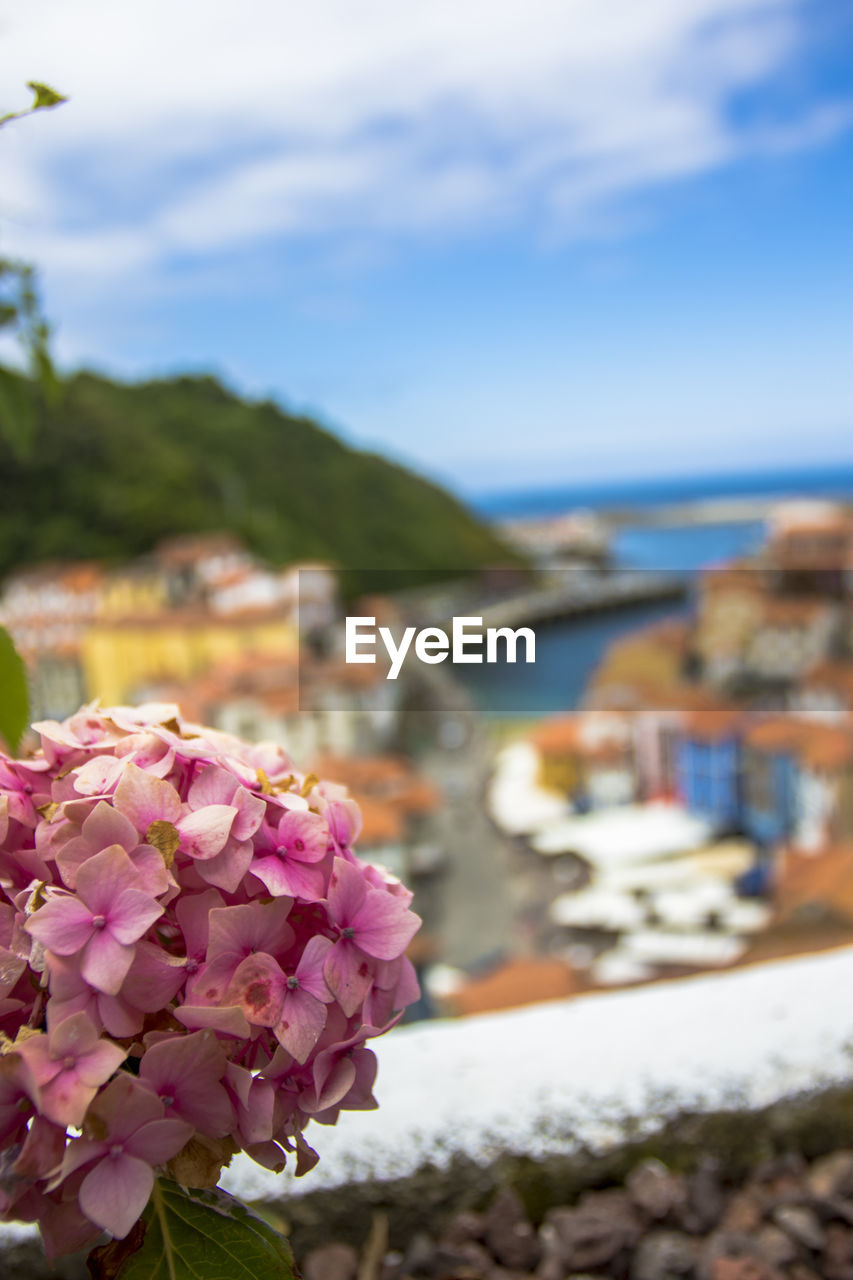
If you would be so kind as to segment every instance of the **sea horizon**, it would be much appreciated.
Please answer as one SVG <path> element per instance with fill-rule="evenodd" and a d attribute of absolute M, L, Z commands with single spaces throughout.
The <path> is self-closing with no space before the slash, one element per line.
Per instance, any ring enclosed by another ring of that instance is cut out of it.
<path fill-rule="evenodd" d="M 805 497 L 835 499 L 853 498 L 853 462 L 834 465 L 825 464 L 818 467 L 773 468 L 670 477 L 598 481 L 579 484 L 514 486 L 466 495 L 468 504 L 481 516 L 493 520 L 555 515 L 577 508 L 600 510 L 625 507 L 644 508 L 710 500 Z"/>

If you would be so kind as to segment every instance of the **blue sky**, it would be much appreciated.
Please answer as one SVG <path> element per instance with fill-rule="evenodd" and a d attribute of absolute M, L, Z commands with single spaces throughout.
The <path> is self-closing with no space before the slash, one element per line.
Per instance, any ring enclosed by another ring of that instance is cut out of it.
<path fill-rule="evenodd" d="M 70 95 L 67 107 L 4 131 L 0 144 L 0 248 L 39 262 L 61 361 L 131 375 L 191 368 L 217 371 L 236 387 L 310 410 L 354 441 L 401 458 L 469 493 L 492 488 L 853 461 L 853 8 L 844 0 L 442 0 L 402 5 L 396 0 L 206 2 L 157 0 L 135 9 L 101 0 L 0 0 L 0 107 L 18 106 L 26 78 L 43 78 Z"/>

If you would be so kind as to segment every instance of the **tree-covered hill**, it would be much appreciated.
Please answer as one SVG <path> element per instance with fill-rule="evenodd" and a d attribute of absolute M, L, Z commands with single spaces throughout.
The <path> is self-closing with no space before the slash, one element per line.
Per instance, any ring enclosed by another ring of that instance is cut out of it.
<path fill-rule="evenodd" d="M 357 571 L 383 569 L 451 571 L 511 561 L 513 557 L 454 497 L 430 482 L 377 455 L 353 449 L 308 418 L 291 414 L 272 402 L 246 402 L 210 377 L 184 377 L 124 385 L 86 372 L 67 380 L 59 403 L 43 410 L 35 439 L 26 451 L 9 447 L 15 436 L 0 400 L 0 575 L 21 564 L 56 557 L 99 557 L 114 562 L 145 552 L 166 535 L 228 529 L 276 564 L 297 558 L 320 558 Z"/>

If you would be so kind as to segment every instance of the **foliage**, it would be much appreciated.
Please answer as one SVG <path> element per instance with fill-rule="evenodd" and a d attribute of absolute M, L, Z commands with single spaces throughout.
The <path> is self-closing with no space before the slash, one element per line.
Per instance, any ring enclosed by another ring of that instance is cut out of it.
<path fill-rule="evenodd" d="M 26 108 L 4 114 L 0 118 L 0 128 L 13 121 L 25 118 L 39 111 L 53 108 L 67 101 L 65 97 L 43 83 L 35 81 L 29 81 L 26 86 L 33 92 L 33 102 Z"/>
<path fill-rule="evenodd" d="M 29 719 L 29 695 L 26 671 L 22 660 L 16 650 L 5 628 L 0 627 L 0 735 L 11 751 L 16 751 Z"/>
<path fill-rule="evenodd" d="M 359 573 L 359 586 L 370 586 L 369 570 L 400 570 L 400 581 L 414 581 L 411 571 L 433 571 L 437 576 L 513 559 L 489 531 L 445 490 L 385 459 L 350 447 L 309 418 L 286 411 L 270 401 L 247 403 L 211 377 L 184 377 L 126 385 L 83 372 L 64 384 L 61 407 L 46 412 L 34 454 L 22 459 L 0 443 L 0 574 L 29 561 L 70 555 L 121 560 L 147 551 L 163 536 L 226 529 L 241 537 L 252 549 L 276 563 L 305 558 L 327 560 Z M 0 426 L 7 422 L 0 402 Z"/>
<path fill-rule="evenodd" d="M 30 265 L 16 260 L 0 257 L 0 331 L 12 331 L 22 348 L 32 382 L 24 382 L 0 367 L 0 429 L 12 452 L 20 459 L 27 457 L 32 450 L 37 425 L 39 394 L 56 403 L 58 385 L 49 352 L 49 327 L 42 312 L 35 284 L 35 273 Z M 27 108 L 0 116 L 0 127 L 46 109 L 51 109 L 67 100 L 44 83 L 30 81 L 27 87 L 33 92 L 33 103 Z"/>
<path fill-rule="evenodd" d="M 236 1200 L 219 1189 L 203 1191 L 185 1189 L 167 1179 L 158 1179 L 148 1206 L 136 1231 L 123 1241 L 115 1241 L 92 1252 L 88 1263 L 93 1280 L 195 1280 L 199 1277 L 227 1276 L 229 1280 L 288 1280 L 296 1275 L 289 1245 L 285 1239 Z"/>

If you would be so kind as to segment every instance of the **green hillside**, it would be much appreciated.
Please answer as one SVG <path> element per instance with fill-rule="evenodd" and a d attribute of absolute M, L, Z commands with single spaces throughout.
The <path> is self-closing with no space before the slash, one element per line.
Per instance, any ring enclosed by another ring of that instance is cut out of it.
<path fill-rule="evenodd" d="M 485 526 L 446 491 L 382 457 L 353 449 L 306 417 L 292 415 L 272 402 L 246 402 L 210 377 L 184 377 L 125 385 L 83 372 L 67 381 L 59 405 L 43 411 L 34 443 L 23 457 L 6 443 L 13 436 L 4 423 L 0 403 L 0 575 L 21 564 L 56 557 L 99 557 L 114 562 L 145 552 L 166 535 L 226 529 L 240 536 L 255 551 L 276 564 L 297 558 L 320 558 L 360 572 L 359 586 L 369 587 L 371 570 L 430 570 L 440 574 L 514 559 Z"/>

